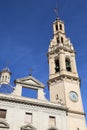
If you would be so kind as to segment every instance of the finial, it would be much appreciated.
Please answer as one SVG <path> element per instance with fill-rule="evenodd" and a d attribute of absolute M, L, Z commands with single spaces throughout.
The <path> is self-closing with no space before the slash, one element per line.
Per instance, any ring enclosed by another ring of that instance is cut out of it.
<path fill-rule="evenodd" d="M 29 74 L 31 77 L 32 73 L 32 68 L 29 68 Z"/>
<path fill-rule="evenodd" d="M 9 64 L 9 61 L 7 59 L 6 63 L 5 67 L 6 66 L 5 68 L 8 68 Z"/>

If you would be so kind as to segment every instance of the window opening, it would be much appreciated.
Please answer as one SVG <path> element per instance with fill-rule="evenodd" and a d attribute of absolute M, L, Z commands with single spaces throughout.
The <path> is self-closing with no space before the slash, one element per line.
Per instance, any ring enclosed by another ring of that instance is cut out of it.
<path fill-rule="evenodd" d="M 60 43 L 59 38 L 58 36 L 57 39 L 56 38 L 58 45 Z"/>
<path fill-rule="evenodd" d="M 5 82 L 7 80 L 7 76 L 5 76 Z"/>
<path fill-rule="evenodd" d="M 0 118 L 6 118 L 6 110 L 0 109 Z"/>
<path fill-rule="evenodd" d="M 62 36 L 61 39 L 61 43 L 65 42 L 64 41 Z"/>
<path fill-rule="evenodd" d="M 56 118 L 53 116 L 49 116 L 49 126 L 56 126 Z"/>
<path fill-rule="evenodd" d="M 66 59 L 66 69 L 67 71 L 71 71 L 71 69 L 70 60 L 68 59 Z"/>
<path fill-rule="evenodd" d="M 60 30 L 62 30 L 62 25 L 60 23 Z"/>
<path fill-rule="evenodd" d="M 58 31 L 58 25 L 56 23 L 56 27 L 55 25 L 56 28 L 56 31 Z"/>
<path fill-rule="evenodd" d="M 56 130 L 58 129 L 51 127 L 53 128 L 48 129 L 51 130 Z"/>
<path fill-rule="evenodd" d="M 55 71 L 56 73 L 60 71 L 59 60 L 55 60 Z"/>
<path fill-rule="evenodd" d="M 32 113 L 30 113 L 26 112 L 25 115 L 25 123 L 32 123 Z"/>
<path fill-rule="evenodd" d="M 4 81 L 4 76 L 2 76 L 2 81 Z"/>

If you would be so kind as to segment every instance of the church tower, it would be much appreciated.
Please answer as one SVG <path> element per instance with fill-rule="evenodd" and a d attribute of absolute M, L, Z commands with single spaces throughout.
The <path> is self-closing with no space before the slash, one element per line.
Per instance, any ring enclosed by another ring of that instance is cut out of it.
<path fill-rule="evenodd" d="M 48 82 L 50 94 L 50 101 L 54 103 L 59 104 L 60 104 L 62 108 L 62 106 L 66 106 L 68 108 L 67 112 L 67 116 L 68 128 L 70 130 L 81 130 L 81 129 L 85 130 L 85 119 L 82 102 L 80 90 L 80 81 L 77 70 L 75 56 L 76 54 L 73 46 L 69 38 L 66 37 L 65 26 L 64 27 L 64 22 L 58 18 L 54 21 L 53 26 L 53 38 L 50 42 L 49 48 L 48 51 L 49 72 L 49 80 Z"/>
<path fill-rule="evenodd" d="M 12 74 L 9 68 L 7 67 L 3 69 L 0 73 L 0 93 L 9 94 L 11 94 L 12 93 L 14 89 L 10 83 L 11 74 Z"/>
<path fill-rule="evenodd" d="M 79 79 L 77 70 L 75 56 L 76 54 L 73 46 L 69 38 L 66 37 L 64 22 L 57 18 L 55 22 L 54 20 L 53 27 L 53 38 L 50 42 L 48 53 L 49 71 L 49 83 L 50 97 L 50 101 L 55 103 L 59 103 L 59 104 L 67 106 L 70 110 L 75 111 L 83 112 L 82 102 L 81 98 L 80 89 L 80 79 Z"/>
<path fill-rule="evenodd" d="M 0 73 L 0 84 L 10 84 L 10 78 L 12 73 L 11 73 L 9 68 L 7 67 L 3 69 Z"/>

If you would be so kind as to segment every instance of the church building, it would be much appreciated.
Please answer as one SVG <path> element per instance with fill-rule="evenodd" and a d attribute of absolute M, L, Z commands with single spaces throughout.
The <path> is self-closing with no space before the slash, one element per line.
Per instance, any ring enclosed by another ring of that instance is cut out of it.
<path fill-rule="evenodd" d="M 75 56 L 76 54 L 73 46 L 69 38 L 66 37 L 64 22 L 58 18 L 53 22 L 53 37 L 51 41 L 49 46 L 47 55 L 49 66 L 49 74 L 48 85 L 50 96 L 50 100 L 46 99 L 44 91 L 44 84 L 39 81 L 31 75 L 30 75 L 26 77 L 17 79 L 14 82 L 16 87 L 12 87 L 10 83 L 11 75 L 12 74 L 9 68 L 7 67 L 3 69 L 0 73 L 0 130 L 87 130 L 86 126 L 85 115 L 83 108 L 83 107 L 80 88 L 80 81 L 77 70 Z M 37 93 L 37 98 L 31 98 L 22 96 L 22 94 L 23 88 L 31 89 L 36 91 Z"/>

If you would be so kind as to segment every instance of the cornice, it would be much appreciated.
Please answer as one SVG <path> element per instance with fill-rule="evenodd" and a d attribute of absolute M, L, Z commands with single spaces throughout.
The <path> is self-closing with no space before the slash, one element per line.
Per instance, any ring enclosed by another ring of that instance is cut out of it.
<path fill-rule="evenodd" d="M 57 48 L 47 53 L 47 56 L 51 55 L 60 51 L 60 50 L 64 50 L 66 52 L 77 54 L 76 53 L 74 50 L 68 49 L 66 47 L 62 46 L 58 46 Z"/>
<path fill-rule="evenodd" d="M 68 79 L 69 79 L 73 80 L 71 79 L 76 80 L 80 82 L 80 79 L 78 77 L 74 77 L 69 75 L 62 74 L 62 75 L 54 77 L 54 78 L 48 80 L 48 85 L 51 81 L 52 82 L 56 80 L 63 80 L 67 78 Z"/>
<path fill-rule="evenodd" d="M 42 88 L 46 87 L 44 86 L 45 85 L 33 77 L 32 76 L 28 76 L 23 78 L 17 79 L 13 82 L 16 84 L 20 84 L 28 86 L 30 85 L 31 86 Z M 33 81 L 33 83 L 29 82 L 32 81 Z M 35 84 L 34 85 L 34 83 L 35 83 Z"/>
<path fill-rule="evenodd" d="M 25 98 L 26 97 L 21 97 L 14 95 L 15 96 L 11 95 L 0 94 L 0 100 L 3 101 L 15 103 L 24 104 L 36 106 L 48 108 L 55 109 L 63 111 L 67 111 L 69 109 L 65 106 L 59 106 L 58 104 L 47 101 L 43 101 L 35 99 Z"/>
<path fill-rule="evenodd" d="M 86 116 L 87 115 L 83 112 L 75 111 L 69 110 L 67 112 L 67 116 L 69 112 L 70 113 L 75 114 L 82 115 Z"/>
<path fill-rule="evenodd" d="M 58 18 L 52 23 L 54 24 L 58 22 L 63 23 L 64 25 L 64 21 L 63 21 Z"/>
<path fill-rule="evenodd" d="M 24 86 L 31 86 L 40 88 L 44 88 L 44 86 L 36 85 L 28 83 L 25 83 L 20 81 L 16 81 L 16 83 L 14 80 L 15 84 L 20 84 Z"/>
<path fill-rule="evenodd" d="M 53 36 L 57 35 L 62 34 L 66 36 L 66 33 L 64 32 L 59 31 L 55 33 L 54 31 Z"/>

